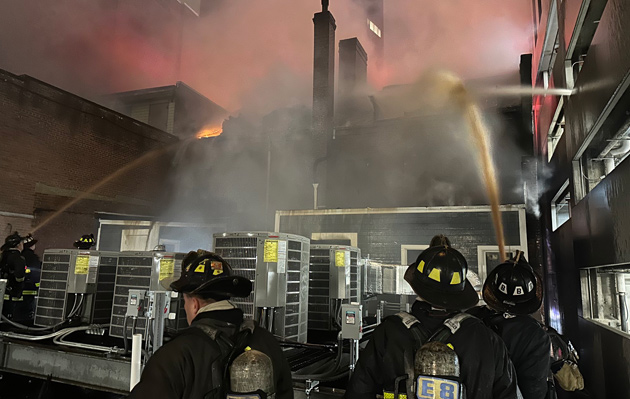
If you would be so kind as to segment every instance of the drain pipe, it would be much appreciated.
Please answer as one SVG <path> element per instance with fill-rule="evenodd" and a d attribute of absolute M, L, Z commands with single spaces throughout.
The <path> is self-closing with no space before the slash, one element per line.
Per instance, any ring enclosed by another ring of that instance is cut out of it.
<path fill-rule="evenodd" d="M 313 209 L 316 210 L 318 209 L 318 189 L 319 183 L 313 183 L 313 187 L 314 201 Z"/>
<path fill-rule="evenodd" d="M 604 164 L 606 175 L 608 175 L 616 167 L 616 163 L 615 158 L 623 156 L 630 151 L 630 139 L 619 139 L 620 143 L 619 146 L 608 151 L 604 160 Z"/>
<path fill-rule="evenodd" d="M 621 324 L 621 328 L 623 332 L 628 332 L 628 308 L 626 300 L 626 296 L 625 275 L 622 273 L 616 273 L 616 278 L 617 292 L 619 300 L 619 304 Z"/>
<path fill-rule="evenodd" d="M 140 380 L 141 370 L 141 363 L 142 341 L 142 334 L 133 334 L 132 345 L 131 367 L 130 388 L 130 392 Z"/>

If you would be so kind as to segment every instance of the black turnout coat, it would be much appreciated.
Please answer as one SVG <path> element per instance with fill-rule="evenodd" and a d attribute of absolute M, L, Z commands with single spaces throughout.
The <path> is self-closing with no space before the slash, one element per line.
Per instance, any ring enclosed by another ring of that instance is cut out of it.
<path fill-rule="evenodd" d="M 460 377 L 465 386 L 468 399 L 499 399 L 518 398 L 516 376 L 505 346 L 498 336 L 485 326 L 482 321 L 476 318 L 470 318 L 463 321 L 459 330 L 447 341 L 452 344 L 460 362 Z M 350 399 L 373 399 L 384 391 L 393 392 L 396 377 L 404 375 L 404 350 L 415 343 L 412 334 L 404 325 L 398 316 L 390 316 L 376 329 L 367 346 L 361 353 L 354 373 L 348 385 L 345 398 Z M 456 314 L 438 310 L 433 310 L 427 302 L 415 301 L 411 313 L 431 332 L 437 331 L 446 319 Z"/>
<path fill-rule="evenodd" d="M 0 268 L 2 272 L 2 278 L 6 278 L 8 280 L 5 294 L 13 298 L 21 298 L 24 285 L 26 263 L 19 250 L 15 248 L 11 248 L 2 252 L 0 263 Z"/>
<path fill-rule="evenodd" d="M 545 397 L 548 388 L 547 381 L 550 370 L 550 338 L 539 323 L 529 315 L 517 315 L 508 319 L 484 306 L 471 309 L 470 313 L 480 318 L 501 337 L 507 348 L 517 374 L 519 387 L 524 399 L 541 399 Z"/>
<path fill-rule="evenodd" d="M 231 323 L 236 326 L 240 325 L 243 319 L 243 311 L 237 308 L 226 310 L 217 310 L 199 313 L 193 321 L 192 325 L 158 350 L 149 360 L 141 376 L 141 380 L 127 398 L 140 399 L 152 398 L 177 399 L 213 399 L 218 396 L 212 391 L 217 388 L 213 382 L 212 369 L 221 354 L 219 346 L 202 329 L 194 327 L 200 323 L 212 324 L 214 320 Z M 282 350 L 272 334 L 257 326 L 247 341 L 247 345 L 268 355 L 272 359 L 277 399 L 293 399 L 291 371 Z"/>

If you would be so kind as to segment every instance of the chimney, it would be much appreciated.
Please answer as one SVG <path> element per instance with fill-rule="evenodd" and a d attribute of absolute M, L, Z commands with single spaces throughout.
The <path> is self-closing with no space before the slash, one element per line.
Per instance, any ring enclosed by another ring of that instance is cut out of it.
<path fill-rule="evenodd" d="M 367 54 L 358 39 L 354 38 L 347 39 L 339 41 L 339 76 L 338 85 L 337 122 L 341 124 L 351 119 L 356 110 L 354 109 L 357 98 L 361 93 L 367 84 Z"/>
<path fill-rule="evenodd" d="M 322 11 L 315 14 L 313 19 L 314 27 L 314 59 L 313 82 L 313 107 L 312 122 L 315 135 L 321 136 L 327 138 L 332 136 L 334 109 L 334 79 L 335 49 L 335 32 L 336 26 L 334 17 L 328 10 L 328 0 L 322 0 Z"/>

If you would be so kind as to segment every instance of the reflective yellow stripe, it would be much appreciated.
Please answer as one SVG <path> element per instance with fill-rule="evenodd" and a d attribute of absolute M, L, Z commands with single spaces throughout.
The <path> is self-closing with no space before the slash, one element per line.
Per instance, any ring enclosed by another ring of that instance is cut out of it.
<path fill-rule="evenodd" d="M 433 269 L 430 273 L 428 277 L 438 282 L 440 282 L 440 270 L 438 269 Z"/>
<path fill-rule="evenodd" d="M 36 287 L 40 287 L 40 283 L 38 282 L 36 283 L 35 284 Z"/>
<path fill-rule="evenodd" d="M 395 399 L 394 393 L 392 392 L 390 392 L 384 391 L 383 394 L 384 399 Z M 399 393 L 398 398 L 399 399 L 407 399 L 407 395 L 403 393 Z"/>
<path fill-rule="evenodd" d="M 4 295 L 4 300 L 9 300 L 10 299 L 9 295 Z"/>
<path fill-rule="evenodd" d="M 37 291 L 35 290 L 25 290 L 21 293 L 24 295 L 37 295 Z"/>
<path fill-rule="evenodd" d="M 18 282 L 22 282 L 26 279 L 24 277 L 22 278 L 15 278 L 15 281 Z"/>

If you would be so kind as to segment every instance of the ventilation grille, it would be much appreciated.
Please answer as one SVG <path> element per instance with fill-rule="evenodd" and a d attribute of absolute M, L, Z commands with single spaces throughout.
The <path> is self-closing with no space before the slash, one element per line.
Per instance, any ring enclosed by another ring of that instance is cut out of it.
<path fill-rule="evenodd" d="M 115 281 L 114 300 L 110 324 L 110 335 L 116 337 L 122 338 L 129 290 L 134 289 L 148 290 L 150 286 L 153 267 L 153 257 L 149 256 L 120 256 L 118 262 L 118 267 Z M 137 319 L 136 330 L 128 332 L 127 336 L 130 337 L 135 333 L 143 333 L 146 322 L 146 318 L 140 317 Z"/>
<path fill-rule="evenodd" d="M 310 243 L 293 239 L 286 235 L 281 234 L 274 239 L 287 240 L 286 275 L 286 297 L 282 293 L 286 306 L 274 309 L 274 333 L 285 339 L 306 342 L 308 310 L 308 256 Z M 256 281 L 256 270 L 259 263 L 261 268 L 266 267 L 263 263 L 263 255 L 265 240 L 269 238 L 268 233 L 252 233 L 254 237 L 235 236 L 243 233 L 228 233 L 227 236 L 222 235 L 216 235 L 214 241 L 214 251 L 229 263 L 236 274 L 246 277 L 255 285 Z M 233 302 L 244 311 L 245 317 L 258 319 L 255 292 L 255 288 L 248 298 L 232 298 Z"/>
<path fill-rule="evenodd" d="M 255 279 L 258 246 L 256 238 L 242 237 L 223 237 L 215 239 L 214 252 L 226 260 L 231 266 L 235 274 L 240 275 L 249 279 L 254 285 Z M 254 318 L 254 305 L 255 301 L 254 290 L 247 298 L 233 298 L 230 300 L 243 310 L 245 318 Z"/>
<path fill-rule="evenodd" d="M 330 283 L 329 272 L 331 260 L 330 255 L 331 251 L 328 249 L 312 249 L 310 257 L 309 280 L 309 299 L 308 328 L 312 330 L 323 330 L 327 331 L 331 330 L 330 301 Z"/>

